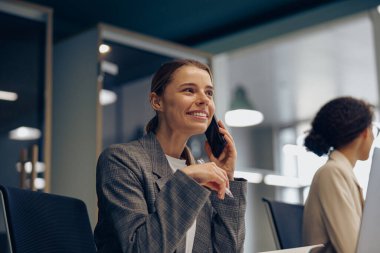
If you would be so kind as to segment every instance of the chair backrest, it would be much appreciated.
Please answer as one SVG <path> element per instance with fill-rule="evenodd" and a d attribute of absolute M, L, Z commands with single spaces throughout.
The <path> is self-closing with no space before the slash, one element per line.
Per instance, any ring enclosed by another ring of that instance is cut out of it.
<path fill-rule="evenodd" d="M 302 232 L 303 214 L 304 206 L 302 205 L 291 204 L 287 203 L 270 200 L 264 198 L 262 199 L 265 204 L 274 237 L 277 249 L 287 249 L 292 248 L 299 247 L 303 246 Z"/>
<path fill-rule="evenodd" d="M 45 193 L 19 189 L 0 185 L 0 190 L 4 198 L 5 211 L 10 235 L 13 253 L 28 253 L 32 252 L 39 253 L 95 253 L 96 251 L 93 235 L 85 203 L 78 199 Z"/>
<path fill-rule="evenodd" d="M 4 200 L 1 190 L 0 192 L 0 252 L 3 253 L 12 253 L 10 247 L 11 247 L 9 231 L 7 221 L 5 215 L 5 207 Z"/>

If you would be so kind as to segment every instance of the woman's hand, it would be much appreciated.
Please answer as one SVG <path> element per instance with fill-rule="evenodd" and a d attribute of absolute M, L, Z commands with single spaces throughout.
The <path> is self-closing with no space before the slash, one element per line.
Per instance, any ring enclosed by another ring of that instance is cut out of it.
<path fill-rule="evenodd" d="M 226 171 L 220 168 L 213 162 L 207 162 L 209 163 L 191 165 L 181 169 L 183 172 L 195 180 L 195 181 L 211 190 L 218 192 L 218 198 L 224 199 L 225 195 L 226 187 L 229 187 L 229 180 Z"/>
<path fill-rule="evenodd" d="M 229 180 L 233 181 L 234 177 L 235 164 L 237 156 L 237 153 L 233 139 L 231 135 L 226 129 L 224 125 L 220 119 L 218 122 L 219 128 L 219 132 L 224 135 L 224 137 L 227 142 L 227 144 L 224 149 L 220 156 L 217 159 L 212 153 L 211 148 L 208 142 L 206 141 L 205 145 L 205 149 L 207 154 L 210 159 L 210 161 L 214 162 L 217 166 L 223 169 L 227 173 Z"/>

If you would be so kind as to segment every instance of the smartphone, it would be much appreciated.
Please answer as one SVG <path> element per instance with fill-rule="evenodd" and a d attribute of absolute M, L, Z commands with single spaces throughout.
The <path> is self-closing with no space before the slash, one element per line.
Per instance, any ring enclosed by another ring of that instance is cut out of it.
<path fill-rule="evenodd" d="M 212 120 L 205 133 L 208 142 L 211 148 L 213 155 L 217 158 L 219 157 L 227 143 L 224 137 L 219 131 L 219 127 L 217 123 L 215 116 L 213 116 Z"/>

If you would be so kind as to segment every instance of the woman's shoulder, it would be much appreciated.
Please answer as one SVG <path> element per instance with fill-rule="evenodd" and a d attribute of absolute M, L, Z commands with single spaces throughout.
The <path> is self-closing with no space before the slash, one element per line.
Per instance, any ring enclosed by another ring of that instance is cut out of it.
<path fill-rule="evenodd" d="M 97 171 L 99 175 L 104 173 L 108 174 L 112 170 L 117 171 L 116 175 L 122 171 L 127 171 L 132 172 L 137 175 L 141 174 L 141 170 L 146 170 L 150 163 L 151 157 L 149 153 L 143 146 L 139 140 L 135 140 L 127 143 L 123 143 L 113 144 L 104 149 L 100 155 L 97 164 Z"/>
<path fill-rule="evenodd" d="M 140 149 L 141 151 L 141 144 L 140 146 L 137 140 L 126 143 L 120 143 L 112 144 L 107 147 L 102 151 L 101 155 L 104 156 L 114 155 L 121 154 L 125 155 L 131 152 L 139 152 Z"/>
<path fill-rule="evenodd" d="M 107 147 L 101 152 L 100 157 L 101 158 L 106 158 L 114 157 L 122 159 L 122 160 L 127 159 L 133 159 L 137 158 L 142 157 L 146 158 L 149 152 L 147 151 L 145 146 L 143 143 L 147 141 L 148 136 L 144 136 L 139 139 L 131 141 L 126 143 L 122 143 L 112 144 Z"/>
<path fill-rule="evenodd" d="M 314 179 L 316 181 L 321 181 L 321 180 L 325 182 L 329 180 L 331 180 L 335 181 L 335 179 L 340 178 L 345 178 L 347 177 L 346 168 L 343 168 L 341 164 L 333 160 L 329 159 L 324 165 L 319 168 L 315 174 Z"/>
<path fill-rule="evenodd" d="M 108 146 L 105 150 L 111 150 L 109 151 L 118 150 L 126 150 L 132 149 L 130 150 L 141 148 L 141 145 L 139 144 L 139 140 L 134 140 L 129 142 L 123 143 L 115 143 Z"/>

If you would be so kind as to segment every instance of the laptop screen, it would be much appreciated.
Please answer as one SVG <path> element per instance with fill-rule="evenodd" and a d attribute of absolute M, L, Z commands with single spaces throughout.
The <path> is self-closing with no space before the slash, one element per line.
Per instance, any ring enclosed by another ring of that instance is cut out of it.
<path fill-rule="evenodd" d="M 10 236 L 8 228 L 6 216 L 5 209 L 4 199 L 1 190 L 0 193 L 0 252 L 3 253 L 12 253 L 10 238 Z"/>
<path fill-rule="evenodd" d="M 380 242 L 379 238 L 380 232 L 380 148 L 375 148 L 373 153 L 372 162 L 367 192 L 361 225 L 360 229 L 359 236 L 356 253 L 379 252 L 380 246 Z"/>

